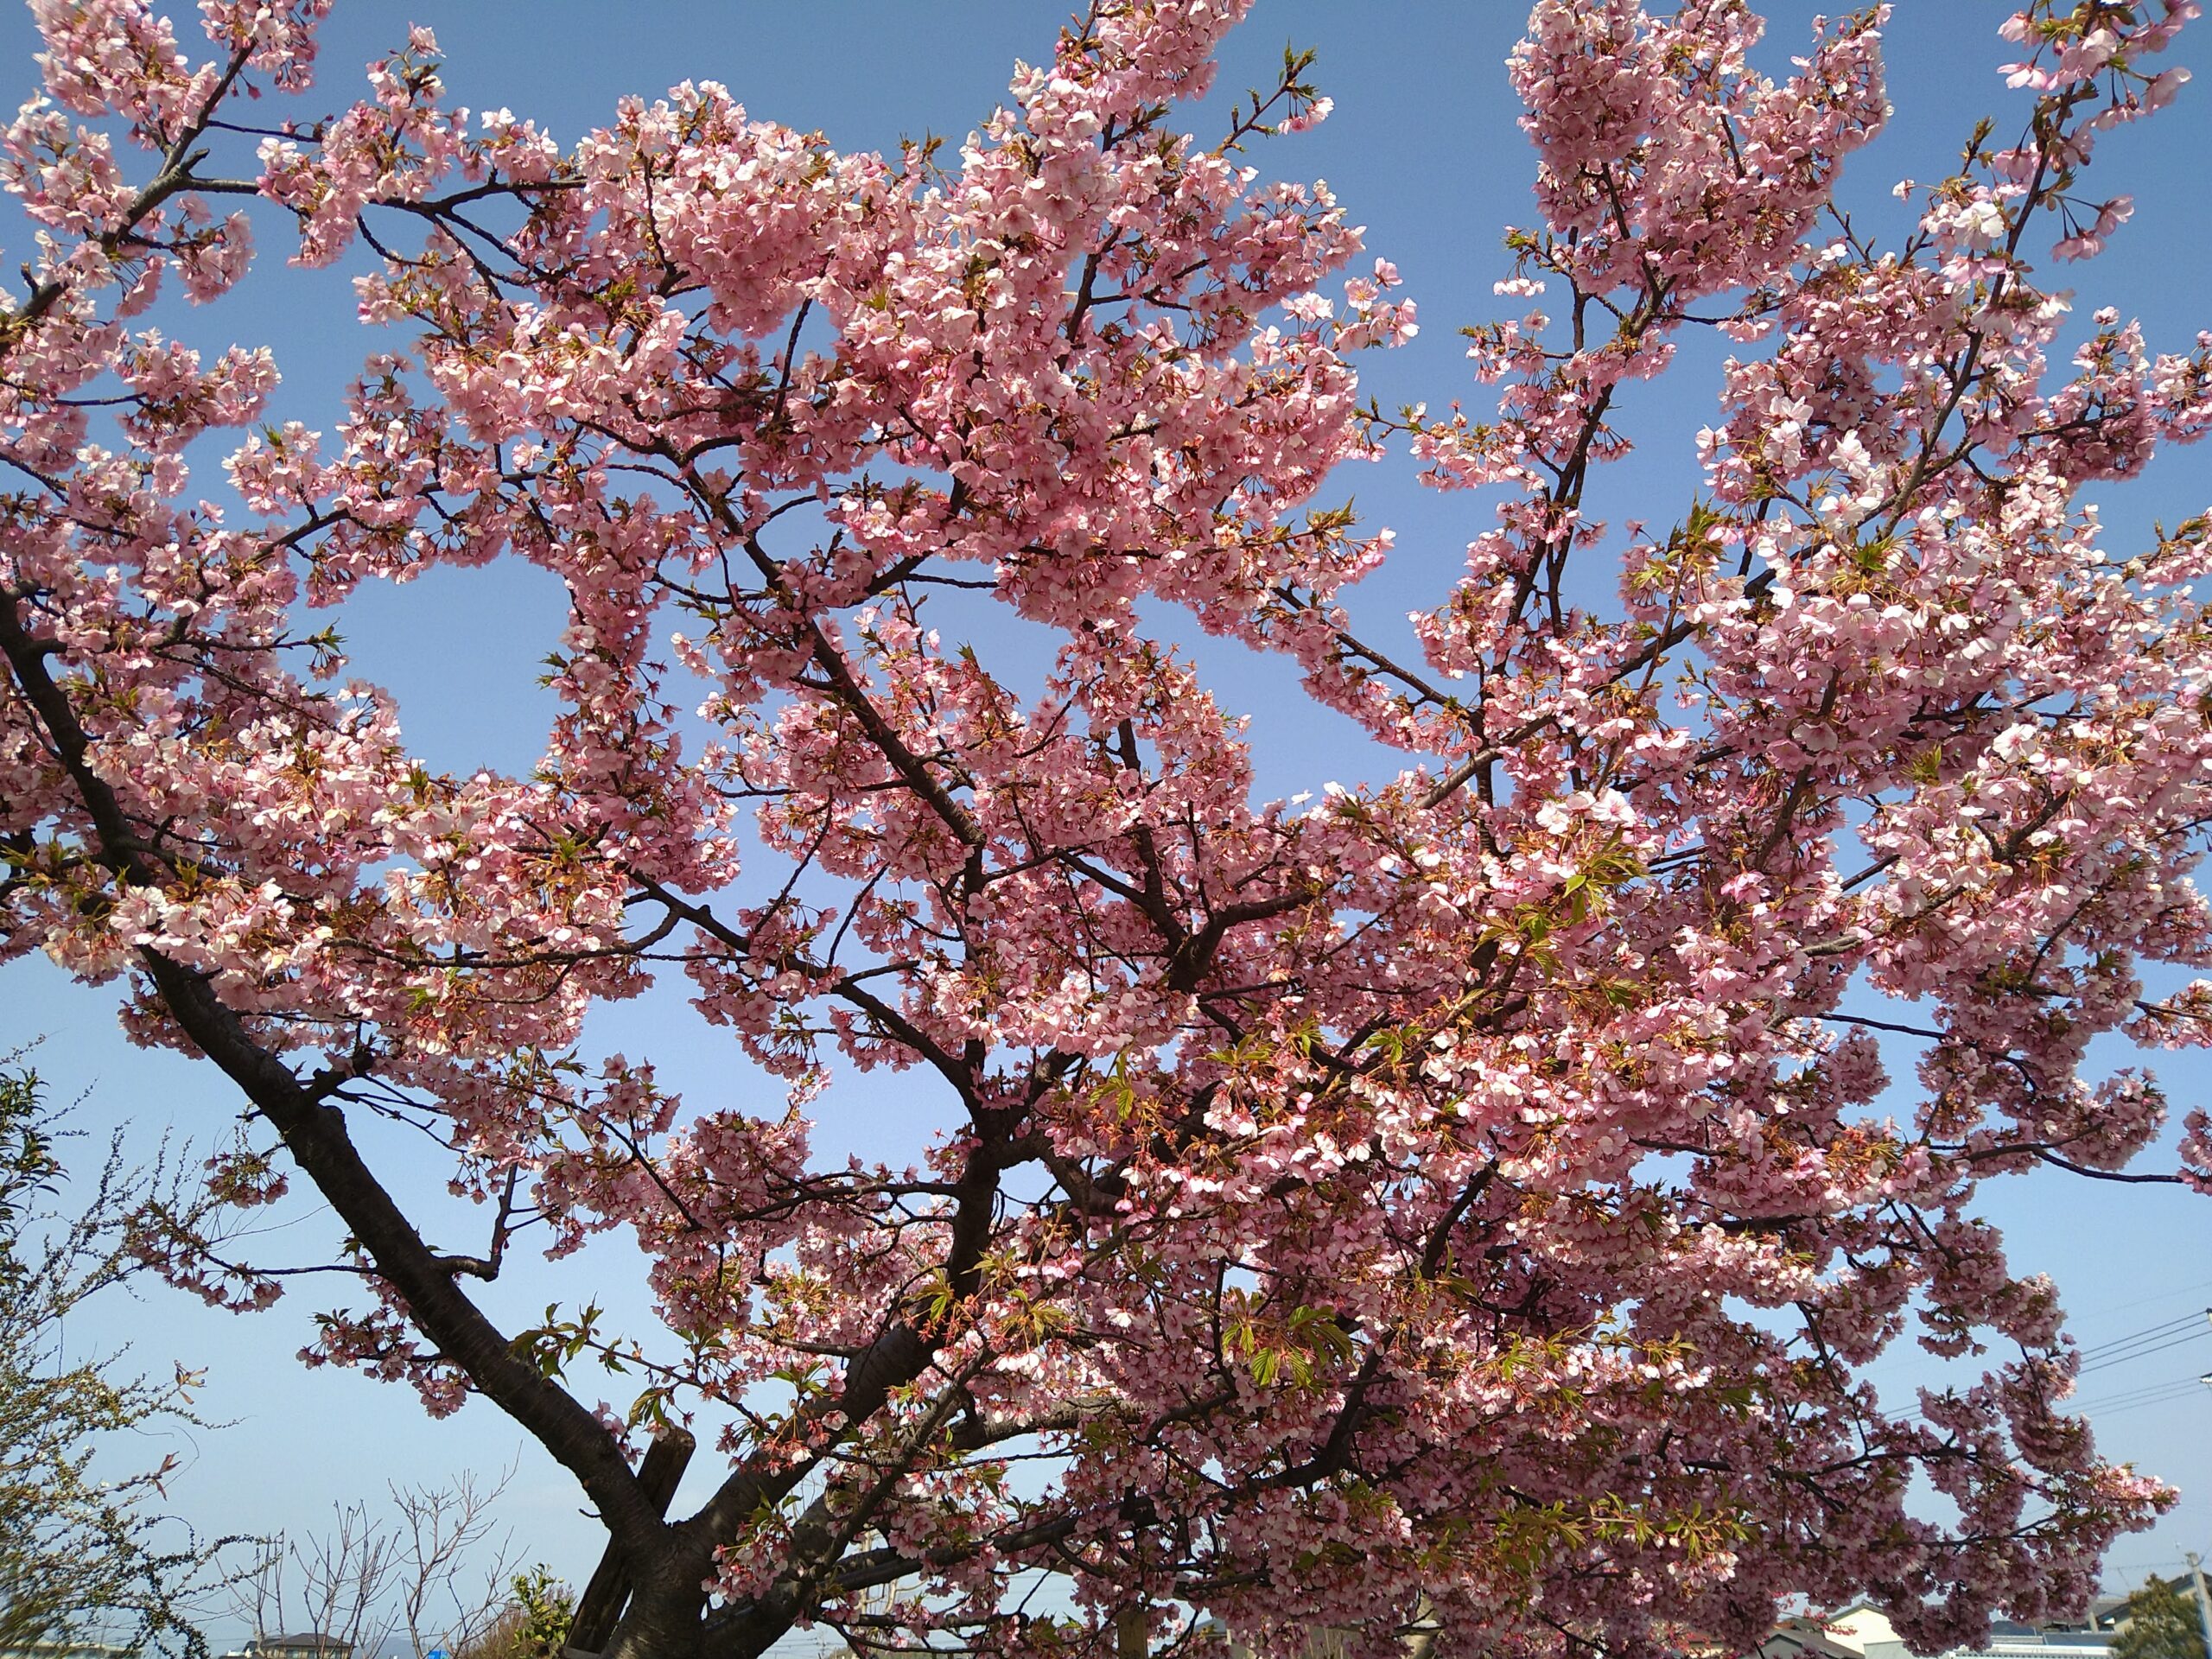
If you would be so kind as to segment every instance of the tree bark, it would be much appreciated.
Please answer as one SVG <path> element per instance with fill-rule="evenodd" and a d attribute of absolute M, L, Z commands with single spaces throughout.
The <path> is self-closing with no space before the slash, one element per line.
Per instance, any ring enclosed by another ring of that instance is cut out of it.
<path fill-rule="evenodd" d="M 636 1582 L 630 1562 L 618 1545 L 611 1541 L 578 1602 L 570 1629 L 568 1645 L 572 1653 L 597 1655 L 606 1649 Z M 652 1441 L 638 1470 L 639 1483 L 648 1502 L 664 1516 L 696 1445 L 694 1436 L 679 1427 Z"/>

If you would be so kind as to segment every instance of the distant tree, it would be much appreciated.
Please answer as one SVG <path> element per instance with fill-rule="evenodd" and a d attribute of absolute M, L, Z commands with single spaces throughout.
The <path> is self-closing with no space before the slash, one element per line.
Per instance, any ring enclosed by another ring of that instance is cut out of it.
<path fill-rule="evenodd" d="M 2208 1659 L 2198 1609 L 2170 1584 L 2153 1574 L 2129 1601 L 2126 1623 L 2112 1646 L 2115 1659 Z"/>
<path fill-rule="evenodd" d="M 454 1649 L 454 1659 L 559 1659 L 574 1619 L 575 1599 L 568 1586 L 553 1576 L 548 1567 L 540 1563 L 526 1573 L 515 1574 L 511 1582 L 513 1598 L 479 1639 Z"/>
<path fill-rule="evenodd" d="M 115 1376 L 114 1356 L 71 1359 L 61 1338 L 67 1318 L 92 1294 L 115 1286 L 133 1271 L 132 1218 L 165 1177 L 162 1169 L 130 1170 L 112 1144 L 88 1205 L 68 1216 L 46 1207 L 62 1181 L 56 1122 L 32 1071 L 0 1068 L 0 1649 L 99 1635 L 143 1649 L 196 1654 L 206 1645 L 187 1618 L 194 1594 L 212 1587 L 228 1540 L 207 1542 L 149 1506 L 177 1463 L 174 1452 L 152 1469 L 118 1471 L 95 1460 L 121 1432 L 195 1421 L 188 1400 L 194 1376 L 180 1367 L 169 1383 Z"/>
<path fill-rule="evenodd" d="M 488 1484 L 465 1472 L 450 1485 L 391 1489 L 391 1514 L 379 1516 L 364 1500 L 338 1505 L 330 1528 L 321 1533 L 275 1538 L 235 1588 L 233 1610 L 263 1636 L 308 1630 L 347 1643 L 357 1654 L 381 1654 L 395 1641 L 410 1655 L 524 1653 L 524 1648 L 486 1648 L 518 1603 L 537 1621 L 528 1629 L 552 1628 L 551 1616 L 538 1617 L 540 1607 L 557 1608 L 559 1630 L 565 1633 L 568 1605 L 544 1568 L 512 1578 L 511 1545 L 503 1538 L 494 1543 L 494 1507 L 512 1477 L 511 1471 Z M 538 1587 L 537 1601 L 524 1594 L 525 1584 Z M 545 1651 L 558 1654 L 558 1639 Z"/>

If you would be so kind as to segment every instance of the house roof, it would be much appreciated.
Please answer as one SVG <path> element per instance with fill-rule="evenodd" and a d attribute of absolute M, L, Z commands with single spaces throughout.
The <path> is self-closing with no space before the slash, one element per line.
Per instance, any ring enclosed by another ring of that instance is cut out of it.
<path fill-rule="evenodd" d="M 1860 1659 L 1859 1650 L 1831 1638 L 1816 1621 L 1801 1618 L 1784 1618 L 1756 1651 L 1764 1659 Z"/>

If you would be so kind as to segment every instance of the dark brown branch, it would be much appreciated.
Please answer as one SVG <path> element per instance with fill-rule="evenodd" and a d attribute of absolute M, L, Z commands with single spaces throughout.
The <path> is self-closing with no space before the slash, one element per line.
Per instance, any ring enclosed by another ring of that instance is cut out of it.
<path fill-rule="evenodd" d="M 232 1080 L 279 1133 L 294 1160 L 332 1205 L 382 1276 L 406 1302 L 411 1320 L 481 1393 L 499 1405 L 575 1475 L 634 1560 L 648 1560 L 662 1523 L 648 1508 L 618 1444 L 594 1414 L 511 1349 L 507 1339 L 458 1287 L 452 1268 L 432 1250 L 353 1145 L 340 1109 L 318 1097 L 284 1063 L 254 1040 L 240 1017 L 222 1001 L 209 980 L 150 948 L 141 948 L 140 959 L 161 1000 L 184 1033 Z M 116 794 L 89 762 L 91 743 L 65 693 L 48 671 L 47 652 L 21 628 L 13 603 L 0 607 L 0 650 L 83 804 L 100 841 L 99 861 L 126 886 L 158 886 L 159 872 L 143 854 L 130 849 L 137 839 Z"/>

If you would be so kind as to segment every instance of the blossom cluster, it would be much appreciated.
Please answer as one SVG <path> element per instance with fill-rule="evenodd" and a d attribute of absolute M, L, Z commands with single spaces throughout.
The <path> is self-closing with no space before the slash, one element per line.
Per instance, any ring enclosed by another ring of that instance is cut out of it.
<path fill-rule="evenodd" d="M 635 1561 L 669 1548 L 611 1652 L 690 1618 L 754 1653 L 798 1621 L 957 1636 L 977 1652 L 1107 1653 L 1128 1623 L 1212 1620 L 1261 1643 L 1318 1621 L 1378 1659 L 1421 1627 L 1441 1656 L 1755 1643 L 1783 1602 L 1872 1594 L 1925 1648 L 2083 1600 L 2105 1546 L 2171 1501 L 2061 1411 L 2077 1363 L 2049 1284 L 2015 1275 L 1974 1205 L 1981 1180 L 2038 1166 L 2109 1174 L 2160 1142 L 2167 1108 L 2151 1072 L 2093 1066 L 2092 1042 L 2202 1046 L 2211 1022 L 2212 913 L 2193 881 L 2212 810 L 2212 529 L 2194 519 L 2138 552 L 2111 547 L 2092 493 L 2212 428 L 2212 335 L 2164 351 L 2109 310 L 2082 337 L 2037 262 L 2094 256 L 2129 205 L 2079 194 L 2099 135 L 2170 101 L 2184 73 L 2158 66 L 2194 5 L 2038 0 L 2006 24 L 2023 137 L 1904 190 L 1914 226 L 1894 248 L 1837 226 L 1840 166 L 1886 119 L 1878 7 L 1821 29 L 1786 78 L 1751 67 L 1762 22 L 1741 0 L 1541 0 L 1510 66 L 1537 182 L 1502 296 L 1533 308 L 1471 331 L 1496 416 L 1384 419 L 1361 398 L 1354 354 L 1410 339 L 1416 311 L 1325 188 L 1265 177 L 1258 141 L 1326 116 L 1295 54 L 1211 146 L 1178 130 L 1243 0 L 1101 0 L 954 154 L 846 155 L 690 81 L 564 146 L 514 112 L 454 106 L 418 27 L 334 119 L 232 122 L 239 96 L 305 90 L 325 0 L 201 5 L 203 48 L 141 0 L 40 0 L 46 88 L 0 136 L 0 181 L 37 227 L 31 296 L 0 320 L 0 956 L 41 950 L 85 981 L 125 981 L 131 1035 L 206 1057 L 243 1090 L 258 1127 L 209 1172 L 226 1204 L 279 1202 L 289 1168 L 338 1210 L 367 1305 L 322 1316 L 310 1357 L 412 1382 L 433 1412 L 490 1396 L 573 1470 Z M 544 750 L 527 772 L 442 773 L 411 752 L 396 704 L 308 622 L 364 584 L 499 560 L 548 572 L 569 598 Z M 266 350 L 204 353 L 137 323 L 168 270 L 198 303 L 253 281 L 254 227 L 298 264 L 357 259 L 365 363 L 324 430 L 260 423 L 277 369 Z M 1440 489 L 1503 494 L 1404 651 L 1358 632 L 1351 590 L 1394 547 L 1325 495 L 1338 467 L 1402 447 Z M 1260 803 L 1243 725 L 1161 613 L 1297 664 L 1313 699 L 1404 755 L 1395 777 Z M 1676 527 L 1608 529 L 1585 493 L 1629 442 L 1612 422 L 1699 327 L 1731 342 Z M 492 1287 L 512 1241 L 563 1261 L 608 1233 L 634 1244 L 658 1330 L 614 1332 L 594 1306 L 510 1331 Z M 727 1098 L 687 1102 L 645 1061 L 585 1052 L 586 1016 L 659 984 L 750 1064 Z M 387 1119 L 427 1129 L 453 1193 L 483 1207 L 488 1249 L 444 1248 L 348 1132 Z M 894 1071 L 937 1135 L 916 1167 L 826 1157 L 843 1070 Z M 627 1433 L 711 1426 L 724 1484 L 683 1529 L 634 1512 Z M 2018 1357 L 1900 1415 L 1863 1370 L 1902 1340 Z M 152 1229 L 143 1248 L 211 1300 L 265 1306 L 281 1280 L 187 1229 Z M 1038 684 L 964 625 L 980 613 L 1052 641 Z M 626 1417 L 569 1391 L 588 1358 L 638 1382 Z M 1071 1578 L 1075 1617 L 1032 1617 L 1019 1591 L 1037 1570 Z M 2212 1122 L 2195 1113 L 2173 1178 L 2212 1188 Z M 225 503 L 189 493 L 208 439 L 229 442 Z"/>

